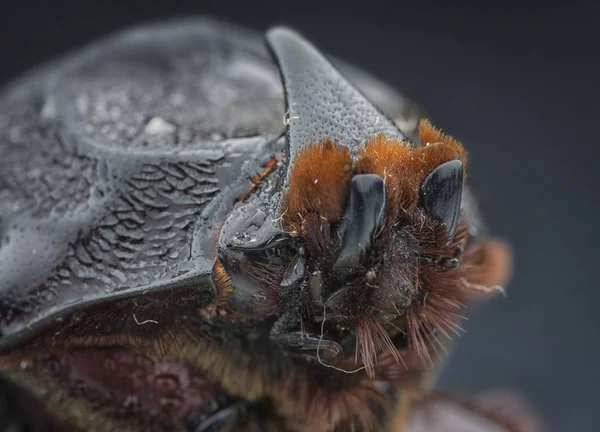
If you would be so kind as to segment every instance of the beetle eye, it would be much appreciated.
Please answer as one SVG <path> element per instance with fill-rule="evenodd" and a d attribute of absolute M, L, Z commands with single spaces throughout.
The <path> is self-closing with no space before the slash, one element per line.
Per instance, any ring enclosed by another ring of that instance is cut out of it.
<path fill-rule="evenodd" d="M 423 181 L 420 188 L 420 201 L 422 206 L 427 212 L 431 216 L 441 221 L 444 225 L 448 234 L 449 242 L 453 240 L 456 230 L 457 223 L 459 218 L 462 194 L 463 180 L 463 163 L 459 160 L 453 160 L 442 164 L 435 168 Z"/>
<path fill-rule="evenodd" d="M 460 261 L 456 258 L 445 258 L 441 260 L 441 264 L 444 268 L 449 270 L 458 267 Z"/>
<path fill-rule="evenodd" d="M 261 311 L 272 310 L 276 307 L 280 291 L 289 292 L 298 287 L 305 277 L 304 250 L 293 237 L 281 229 L 277 222 L 265 207 L 263 200 L 255 203 L 245 203 L 235 207 L 224 222 L 219 235 L 217 264 L 221 266 L 215 281 L 218 289 L 224 293 L 232 293 L 239 307 L 258 307 Z"/>

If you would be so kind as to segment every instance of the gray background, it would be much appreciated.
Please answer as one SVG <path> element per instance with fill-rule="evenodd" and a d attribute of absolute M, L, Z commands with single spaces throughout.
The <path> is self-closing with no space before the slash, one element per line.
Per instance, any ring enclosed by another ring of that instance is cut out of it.
<path fill-rule="evenodd" d="M 598 185 L 600 92 L 598 88 L 600 40 L 598 27 L 600 8 L 575 4 L 488 2 L 486 6 L 457 2 L 409 3 L 401 1 L 317 2 L 281 0 L 277 2 L 179 1 L 174 5 L 150 0 L 131 2 L 41 2 L 22 0 L 18 2 L 0 2 L 0 83 L 43 61 L 130 24 L 167 17 L 208 14 L 261 30 L 272 24 L 288 24 L 297 28 L 328 52 L 356 64 L 392 84 L 425 107 L 435 122 L 465 143 L 471 155 L 469 175 L 494 234 L 508 238 L 516 253 L 516 273 L 506 299 L 500 298 L 471 312 L 466 335 L 460 340 L 453 357 L 441 377 L 440 385 L 472 393 L 495 388 L 511 388 L 521 391 L 542 412 L 551 431 L 599 431 L 598 397 L 600 353 L 597 332 L 599 327 L 600 287 L 596 280 L 599 202 Z"/>

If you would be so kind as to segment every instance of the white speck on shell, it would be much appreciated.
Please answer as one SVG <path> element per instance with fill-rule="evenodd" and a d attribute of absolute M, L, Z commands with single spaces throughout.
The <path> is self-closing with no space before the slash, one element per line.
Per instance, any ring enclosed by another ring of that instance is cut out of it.
<path fill-rule="evenodd" d="M 176 126 L 170 123 L 159 117 L 153 117 L 147 124 L 144 130 L 146 134 L 154 135 L 165 134 L 175 132 Z"/>

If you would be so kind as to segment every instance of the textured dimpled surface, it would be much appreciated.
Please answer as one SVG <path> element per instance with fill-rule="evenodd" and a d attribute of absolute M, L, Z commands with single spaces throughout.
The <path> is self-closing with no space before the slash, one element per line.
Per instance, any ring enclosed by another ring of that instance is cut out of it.
<path fill-rule="evenodd" d="M 389 118 L 381 112 L 341 74 L 337 68 L 308 42 L 293 31 L 285 28 L 275 28 L 267 33 L 267 41 L 280 69 L 286 91 L 287 105 L 288 136 L 290 143 L 290 152 L 291 164 L 298 150 L 311 142 L 318 142 L 326 138 L 349 147 L 352 153 L 356 152 L 364 141 L 378 133 L 383 133 L 389 136 L 404 138 L 403 134 Z"/>
<path fill-rule="evenodd" d="M 202 257 L 191 255 L 192 235 L 204 209 L 238 174 L 243 163 L 282 133 L 282 93 L 278 75 L 258 38 L 250 39 L 206 22 L 200 25 L 166 25 L 160 30 L 141 27 L 109 38 L 48 67 L 36 71 L 5 90 L 0 97 L 0 325 L 1 342 L 44 319 L 61 314 L 64 309 L 101 300 L 122 292 L 164 285 L 177 278 L 209 271 L 202 267 Z"/>

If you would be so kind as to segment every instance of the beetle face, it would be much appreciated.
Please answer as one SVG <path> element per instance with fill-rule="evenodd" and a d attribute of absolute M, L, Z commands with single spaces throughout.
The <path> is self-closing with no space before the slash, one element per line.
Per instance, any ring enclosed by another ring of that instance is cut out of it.
<path fill-rule="evenodd" d="M 220 252 L 228 282 L 219 282 L 239 295 L 248 297 L 254 311 L 270 314 L 275 318 L 294 317 L 296 325 L 291 324 L 287 330 L 319 338 L 319 349 L 332 354 L 360 357 L 370 376 L 374 376 L 378 356 L 385 350 L 401 363 L 400 351 L 410 344 L 429 360 L 428 346 L 435 338 L 435 328 L 447 334 L 459 329 L 452 319 L 466 299 L 463 282 L 470 275 L 463 269 L 476 268 L 472 255 L 465 257 L 463 253 L 468 240 L 466 221 L 459 214 L 463 175 L 464 153 L 460 144 L 434 130 L 429 123 L 423 122 L 421 135 L 436 135 L 436 142 L 418 149 L 411 143 L 379 136 L 367 141 L 354 161 L 347 148 L 328 141 L 307 146 L 296 157 L 280 207 L 274 207 L 275 217 L 254 204 L 241 204 L 226 221 L 221 233 Z"/>
<path fill-rule="evenodd" d="M 412 142 L 360 94 L 309 44 L 289 30 L 277 29 L 269 33 L 268 42 L 279 64 L 291 113 L 287 132 L 289 150 L 286 176 L 279 194 L 251 197 L 234 210 L 224 224 L 220 234 L 217 285 L 237 299 L 244 298 L 244 310 L 274 322 L 271 336 L 285 348 L 309 353 L 323 365 L 323 356 L 339 367 L 364 368 L 371 378 L 395 373 L 378 366 L 380 358 L 393 357 L 397 367 L 405 367 L 402 352 L 415 351 L 425 360 L 433 362 L 431 350 L 438 351 L 438 335 L 448 336 L 461 330 L 455 319 L 473 287 L 501 281 L 480 280 L 490 262 L 482 262 L 481 251 L 471 247 L 468 231 L 468 216 L 460 212 L 467 152 L 458 141 L 442 133 L 424 119 L 419 126 L 420 146 Z"/>

